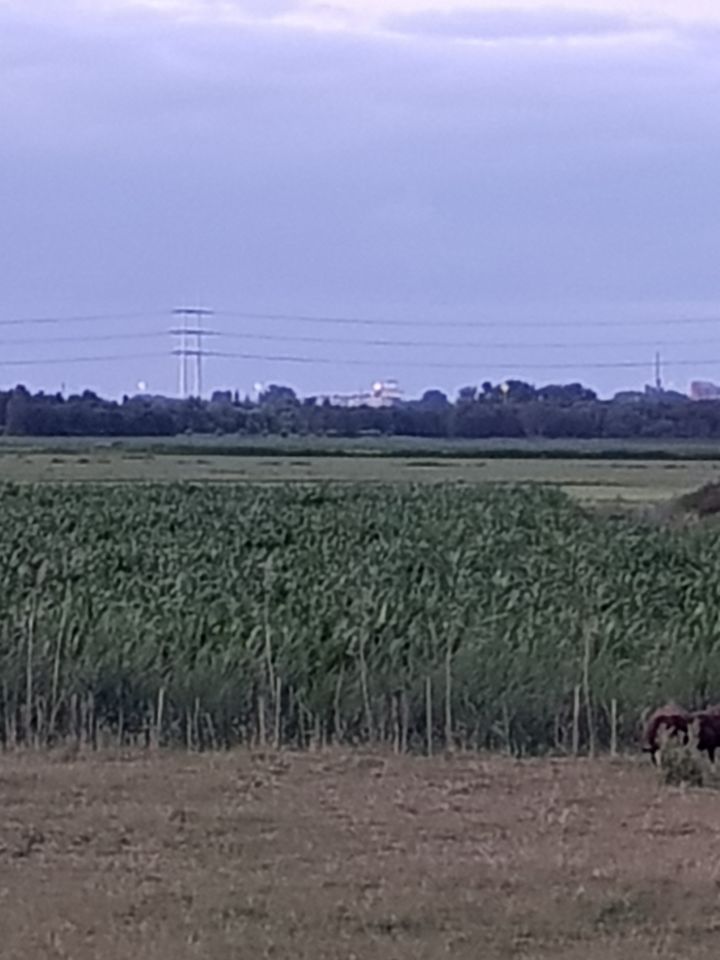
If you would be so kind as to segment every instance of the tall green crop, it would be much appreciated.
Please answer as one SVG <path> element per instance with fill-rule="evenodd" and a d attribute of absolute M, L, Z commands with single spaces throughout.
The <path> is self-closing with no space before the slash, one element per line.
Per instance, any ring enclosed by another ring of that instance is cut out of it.
<path fill-rule="evenodd" d="M 245 743 L 272 745 L 377 742 L 402 750 L 450 746 L 489 747 L 515 752 L 607 746 L 615 734 L 629 742 L 642 708 L 670 697 L 693 706 L 720 695 L 720 534 L 710 531 L 678 531 L 587 514 L 559 493 L 540 489 L 379 486 L 178 486 L 0 486 L 3 533 L 0 568 L 0 734 L 4 744 L 49 743 L 70 737 L 89 742 L 185 743 L 190 749 Z"/>

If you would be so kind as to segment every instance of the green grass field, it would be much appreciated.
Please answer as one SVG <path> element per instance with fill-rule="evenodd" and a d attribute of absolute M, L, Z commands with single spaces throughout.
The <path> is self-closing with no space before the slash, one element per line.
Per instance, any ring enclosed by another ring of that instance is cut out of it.
<path fill-rule="evenodd" d="M 531 459 L 712 460 L 720 460 L 720 443 L 700 440 L 604 439 L 487 438 L 481 439 L 407 437 L 403 436 L 370 436 L 346 437 L 318 436 L 204 435 L 166 437 L 10 437 L 0 435 L 0 453 L 19 452 L 73 453 L 86 454 L 101 451 L 188 455 L 245 456 L 376 457 L 416 457 L 462 459 L 494 458 Z"/>
<path fill-rule="evenodd" d="M 541 483 L 561 488 L 586 502 L 604 503 L 618 501 L 637 504 L 662 502 L 720 477 L 720 455 L 717 460 L 683 459 L 580 459 L 573 456 L 566 458 L 473 457 L 308 455 L 292 454 L 245 455 L 213 452 L 212 447 L 199 449 L 197 453 L 177 452 L 171 444 L 161 453 L 130 446 L 95 446 L 84 450 L 71 446 L 48 449 L 0 446 L 0 480 L 23 482 L 168 482 L 172 481 L 258 483 L 325 481 L 345 482 L 492 483 Z"/>

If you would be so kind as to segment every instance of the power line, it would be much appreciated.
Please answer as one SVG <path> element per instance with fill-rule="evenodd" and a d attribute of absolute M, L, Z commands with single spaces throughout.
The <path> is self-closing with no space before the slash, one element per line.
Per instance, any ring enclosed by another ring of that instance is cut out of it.
<path fill-rule="evenodd" d="M 290 342 L 314 344 L 334 344 L 347 346 L 400 347 L 407 349 L 431 347 L 445 349 L 518 350 L 518 342 L 471 340 L 406 340 L 383 338 L 349 338 L 326 336 L 285 335 L 249 332 L 243 333 L 218 329 L 199 329 L 188 327 L 156 331 L 142 331 L 135 333 L 125 333 L 81 335 L 77 334 L 48 337 L 29 337 L 6 339 L 1 342 L 4 347 L 46 344 L 105 342 L 144 340 L 159 340 L 168 336 L 182 334 L 236 340 L 285 343 Z M 538 349 L 574 350 L 580 348 L 618 347 L 617 341 L 583 341 L 541 341 L 525 342 L 523 346 Z M 690 340 L 684 338 L 667 340 L 622 340 L 622 347 L 641 347 L 649 349 L 661 347 L 698 345 L 713 346 L 720 344 L 719 339 Z"/>
<path fill-rule="evenodd" d="M 703 324 L 720 324 L 720 317 L 684 317 L 653 319 L 645 318 L 599 319 L 582 321 L 545 319 L 530 321 L 516 320 L 503 318 L 494 320 L 450 320 L 444 319 L 432 320 L 416 319 L 372 318 L 352 316 L 315 315 L 303 314 L 251 312 L 247 311 L 219 310 L 214 314 L 231 318 L 338 325 L 451 328 L 462 328 L 466 329 L 508 327 L 530 328 L 547 327 L 576 327 L 659 326 Z"/>
<path fill-rule="evenodd" d="M 73 335 L 36 338 L 27 337 L 2 340 L 2 347 L 9 347 L 23 345 L 38 345 L 68 343 L 108 342 L 117 341 L 159 339 L 168 337 L 170 331 L 160 331 L 158 332 L 149 332 L 110 334 Z"/>
<path fill-rule="evenodd" d="M 400 369 L 468 371 L 480 376 L 483 370 L 506 372 L 515 366 L 520 374 L 536 371 L 640 370 L 649 368 L 650 362 L 627 360 L 610 361 L 510 362 L 489 361 L 487 353 L 494 350 L 567 350 L 640 347 L 653 348 L 676 346 L 692 347 L 693 340 L 684 339 L 611 341 L 582 341 L 549 340 L 531 343 L 474 339 L 457 342 L 446 339 L 405 339 L 381 336 L 327 335 L 204 328 L 203 321 L 215 311 L 196 307 L 183 307 L 170 311 L 32 317 L 0 321 L 0 326 L 117 322 L 131 319 L 174 316 L 182 319 L 182 326 L 165 330 L 79 334 L 4 340 L 3 347 L 51 344 L 157 340 L 166 336 L 180 337 L 179 344 L 174 350 L 152 352 L 0 360 L 0 367 L 23 367 L 120 362 L 172 356 L 180 358 L 180 396 L 188 395 L 188 360 L 194 357 L 195 395 L 202 395 L 202 361 L 209 357 L 268 363 L 344 367 L 378 367 L 379 362 Z M 579 332 L 585 329 L 624 326 L 655 326 L 720 324 L 720 317 L 687 317 L 659 319 L 571 321 L 566 320 L 510 321 L 437 321 L 300 314 L 258 313 L 222 310 L 218 316 L 267 323 L 275 321 L 296 324 L 374 328 L 385 326 L 411 329 L 431 327 L 436 330 L 511 327 L 541 330 L 547 327 L 570 327 Z M 388 356 L 376 360 L 345 356 L 332 357 L 298 353 L 255 352 L 206 349 L 204 345 L 208 336 L 223 342 L 234 341 L 375 347 L 386 348 L 480 351 L 477 362 L 436 359 L 425 360 Z M 667 360 L 666 367 L 718 366 L 720 359 L 704 358 Z M 694 339 L 698 346 L 717 346 L 720 341 Z"/>
<path fill-rule="evenodd" d="M 237 319 L 345 326 L 468 329 L 508 327 L 534 329 L 546 327 L 579 329 L 586 328 L 641 326 L 675 326 L 720 324 L 720 316 L 657 318 L 632 318 L 628 317 L 601 319 L 551 319 L 523 320 L 503 318 L 489 319 L 455 320 L 444 318 L 434 320 L 367 317 L 363 316 L 257 312 L 238 310 L 225 310 L 211 311 L 201 310 L 200 315 L 213 314 L 233 319 Z M 137 312 L 55 315 L 16 318 L 0 320 L 0 326 L 55 325 L 78 323 L 99 323 L 183 314 L 184 308 L 170 310 L 156 310 Z M 187 308 L 197 317 L 199 308 Z"/>
<path fill-rule="evenodd" d="M 326 358 L 311 356 L 262 354 L 256 353 L 239 353 L 219 351 L 205 351 L 204 356 L 260 361 L 299 364 L 316 364 L 338 366 L 369 366 L 377 368 L 379 361 L 351 358 Z M 645 361 L 591 362 L 586 363 L 580 362 L 546 363 L 517 363 L 518 370 L 626 369 L 645 369 L 650 365 Z M 423 369 L 471 370 L 477 373 L 485 369 L 508 369 L 508 364 L 488 363 L 483 360 L 477 363 L 455 363 L 432 361 L 422 362 L 401 360 L 392 360 L 392 366 Z M 720 359 L 703 359 L 684 359 L 672 361 L 664 361 L 664 366 L 681 366 L 720 365 Z"/>
<path fill-rule="evenodd" d="M 167 316 L 167 311 L 145 311 L 147 312 L 94 314 L 82 315 L 48 316 L 29 317 L 0 320 L 0 326 L 50 325 L 54 325 L 66 323 L 93 323 L 97 322 L 139 319 L 154 316 Z"/>
<path fill-rule="evenodd" d="M 334 358 L 286 354 L 282 355 L 272 354 L 207 350 L 198 351 L 192 348 L 181 350 L 118 354 L 40 358 L 0 359 L 0 366 L 30 366 L 119 361 L 158 358 L 171 356 L 198 357 L 209 357 L 280 363 L 378 367 L 378 361 L 353 358 Z M 629 369 L 646 369 L 650 364 L 640 361 L 578 362 L 553 363 L 517 363 L 518 370 Z M 409 361 L 401 359 L 392 361 L 393 366 L 420 369 L 470 370 L 480 372 L 485 369 L 508 369 L 508 364 L 490 363 L 483 360 L 476 363 L 430 361 Z M 706 358 L 684 359 L 663 361 L 664 366 L 720 366 L 720 358 Z"/>
<path fill-rule="evenodd" d="M 89 356 L 79 356 L 44 358 L 8 359 L 0 359 L 0 367 L 18 367 L 65 364 L 107 362 L 145 359 L 166 358 L 170 355 L 167 351 L 161 352 L 101 355 Z"/>
<path fill-rule="evenodd" d="M 30 366 L 121 361 L 130 360 L 166 358 L 170 356 L 207 357 L 281 363 L 330 365 L 335 366 L 362 366 L 377 367 L 378 361 L 353 358 L 330 358 L 326 357 L 203 350 L 199 352 L 192 348 L 187 348 L 182 352 L 178 350 L 120 354 L 42 358 L 0 359 L 0 366 Z M 518 370 L 625 369 L 646 369 L 650 364 L 641 361 L 579 362 L 553 363 L 517 363 Z M 421 369 L 469 370 L 480 372 L 484 369 L 507 369 L 509 364 L 488 363 L 484 360 L 477 363 L 429 361 L 408 361 L 400 359 L 392 361 L 393 366 Z M 720 366 L 720 358 L 683 359 L 663 361 L 664 366 Z"/>
<path fill-rule="evenodd" d="M 240 333 L 232 331 L 215 330 L 205 331 L 207 335 L 239 340 L 277 342 L 291 342 L 318 344 L 330 343 L 350 346 L 355 345 L 385 347 L 396 346 L 406 348 L 419 348 L 423 347 L 469 349 L 518 349 L 517 342 L 500 342 L 476 340 L 470 341 L 376 339 L 346 338 L 327 336 L 286 335 L 258 333 Z M 672 346 L 705 345 L 719 345 L 720 340 L 689 341 L 685 338 L 676 340 L 638 340 L 624 341 L 620 344 L 616 341 L 560 341 L 556 342 L 538 341 L 523 343 L 524 347 L 530 346 L 539 349 L 576 349 L 582 347 L 599 348 L 607 346 L 638 347 L 652 348 Z"/>

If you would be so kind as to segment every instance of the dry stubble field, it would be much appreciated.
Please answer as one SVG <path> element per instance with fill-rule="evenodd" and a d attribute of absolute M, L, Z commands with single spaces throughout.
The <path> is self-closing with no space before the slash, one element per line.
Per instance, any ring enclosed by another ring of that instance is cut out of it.
<path fill-rule="evenodd" d="M 636 761 L 519 761 L 463 755 L 429 760 L 361 754 L 187 755 L 167 753 L 158 755 L 100 755 L 74 759 L 26 754 L 0 757 L 0 955 L 7 960 L 50 958 L 137 960 L 263 958 L 422 960 L 426 958 L 633 958 L 716 958 L 720 950 L 720 797 L 715 791 L 662 788 L 650 766 Z"/>

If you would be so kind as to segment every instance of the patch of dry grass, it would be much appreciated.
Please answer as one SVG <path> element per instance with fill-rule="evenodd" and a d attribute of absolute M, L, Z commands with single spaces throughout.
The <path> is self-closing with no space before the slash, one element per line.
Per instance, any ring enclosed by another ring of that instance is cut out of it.
<path fill-rule="evenodd" d="M 625 761 L 519 761 L 461 756 L 423 760 L 363 754 L 269 755 L 165 755 L 68 757 L 0 756 L 0 955 L 8 960 L 59 958 L 118 960 L 269 958 L 387 960 L 455 958 L 547 958 L 595 960 L 659 958 L 716 958 L 720 947 L 720 824 L 717 792 L 663 787 L 651 765 Z"/>

